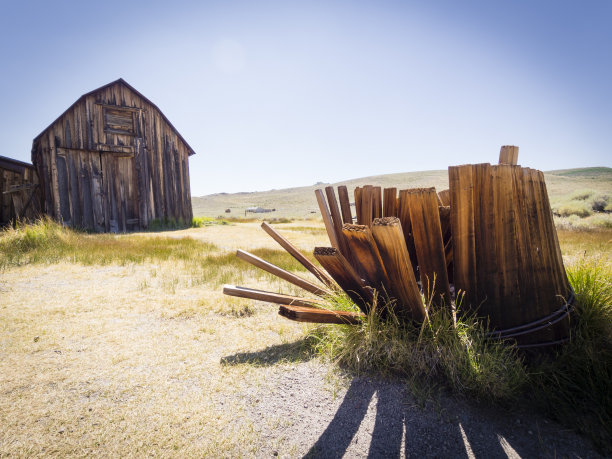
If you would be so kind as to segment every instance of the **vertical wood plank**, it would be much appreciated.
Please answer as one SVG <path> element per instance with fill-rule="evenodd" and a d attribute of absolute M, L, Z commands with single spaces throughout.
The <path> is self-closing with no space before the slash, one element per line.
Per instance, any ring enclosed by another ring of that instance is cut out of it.
<path fill-rule="evenodd" d="M 427 300 L 439 305 L 443 302 L 445 306 L 450 308 L 451 303 L 450 288 L 448 280 L 446 263 L 439 216 L 437 194 L 434 188 L 418 188 L 410 190 L 407 196 L 410 218 L 419 267 L 422 289 Z"/>
<path fill-rule="evenodd" d="M 370 226 L 372 221 L 373 207 L 373 190 L 371 185 L 365 185 L 362 190 L 361 197 L 361 220 L 362 220 L 359 224 L 363 225 Z"/>
<path fill-rule="evenodd" d="M 352 263 L 350 252 L 348 248 L 348 244 L 342 232 L 342 226 L 343 224 L 335 194 L 332 186 L 327 186 L 325 191 L 334 229 L 334 233 L 337 239 L 339 250 L 348 261 Z"/>
<path fill-rule="evenodd" d="M 419 321 L 424 319 L 425 313 L 423 302 L 416 281 L 399 219 L 395 217 L 387 217 L 374 220 L 371 230 L 378 249 L 389 280 L 390 295 L 397 299 L 399 303 L 396 309 L 399 312 L 403 310 L 405 315 Z"/>
<path fill-rule="evenodd" d="M 391 188 L 385 188 L 383 192 L 383 217 L 398 217 L 397 189 L 393 187 Z"/>
<path fill-rule="evenodd" d="M 473 168 L 470 164 L 464 166 L 452 166 L 448 168 L 448 175 L 450 187 L 450 221 L 452 234 L 453 256 L 453 275 L 455 283 L 455 294 L 463 292 L 462 304 L 463 308 L 477 307 L 477 283 L 474 221 Z"/>
<path fill-rule="evenodd" d="M 352 212 L 351 213 L 350 202 L 347 187 L 342 185 L 338 187 L 338 192 L 341 210 L 342 215 L 343 223 L 353 223 Z"/>
<path fill-rule="evenodd" d="M 518 161 L 518 154 L 519 146 L 502 146 L 500 150 L 499 163 L 501 166 L 502 164 L 509 165 L 517 165 Z"/>
<path fill-rule="evenodd" d="M 495 305 L 500 301 L 497 295 L 498 289 L 498 265 L 495 247 L 495 211 L 493 198 L 491 165 L 487 163 L 473 165 L 475 246 L 476 258 L 477 285 L 478 291 L 475 303 L 480 305 L 479 310 L 483 315 L 492 316 L 496 319 Z"/>

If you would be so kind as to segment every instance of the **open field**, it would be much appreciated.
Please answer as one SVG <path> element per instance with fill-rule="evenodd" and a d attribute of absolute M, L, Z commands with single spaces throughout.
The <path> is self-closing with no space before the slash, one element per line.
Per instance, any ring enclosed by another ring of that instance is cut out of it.
<path fill-rule="evenodd" d="M 258 215 L 262 218 L 280 218 L 285 217 L 305 219 L 319 219 L 319 212 L 314 193 L 314 189 L 326 187 L 330 184 L 316 184 L 311 186 L 287 189 L 247 193 L 238 193 L 228 194 L 224 193 L 192 198 L 194 216 L 204 216 L 213 217 L 222 216 L 244 217 L 246 207 L 260 207 L 277 210 L 266 214 L 247 214 L 251 216 Z M 600 168 L 574 169 L 545 172 L 545 177 L 551 203 L 561 200 L 572 191 L 589 189 L 612 197 L 612 168 Z M 352 200 L 354 187 L 368 184 L 401 189 L 419 187 L 435 187 L 438 191 L 448 188 L 448 170 L 439 170 L 391 174 L 355 179 L 332 184 L 335 188 L 340 185 L 346 185 Z M 229 214 L 224 213 L 226 209 L 232 210 Z"/>
<path fill-rule="evenodd" d="M 261 230 L 257 223 L 234 223 L 172 232 L 125 235 L 80 235 L 59 231 L 45 242 L 35 233 L 28 239 L 32 245 L 6 261 L 0 275 L 0 434 L 0 456 L 108 456 L 241 457 L 324 455 L 360 457 L 369 455 L 436 456 L 541 456 L 598 457 L 587 441 L 522 406 L 512 410 L 488 407 L 443 393 L 430 399 L 416 396 L 403 384 L 339 371 L 335 365 L 315 355 L 307 337 L 310 328 L 278 317 L 275 306 L 223 296 L 220 292 L 223 282 L 297 294 L 297 289 L 234 258 L 233 251 L 240 246 L 303 276 L 308 275 Z M 611 257 L 612 231 L 591 231 L 585 240 L 572 232 L 559 232 L 564 255 L 569 263 L 583 254 Z M 327 243 L 321 223 L 297 220 L 276 227 L 305 251 Z"/>

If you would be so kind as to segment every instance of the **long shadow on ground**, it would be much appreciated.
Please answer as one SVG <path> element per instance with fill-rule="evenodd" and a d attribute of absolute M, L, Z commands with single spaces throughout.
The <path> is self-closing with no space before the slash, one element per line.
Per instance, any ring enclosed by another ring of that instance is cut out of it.
<path fill-rule="evenodd" d="M 517 415 L 503 411 L 471 406 L 465 401 L 460 401 L 444 396 L 439 409 L 419 407 L 414 398 L 401 385 L 356 377 L 352 382 L 339 408 L 325 430 L 304 457 L 311 458 L 340 458 L 349 452 L 352 442 L 367 443 L 357 449 L 362 455 L 365 447 L 369 457 L 476 457 L 491 458 L 522 457 L 554 457 L 560 454 L 574 456 L 560 437 L 560 432 L 543 432 L 545 439 L 539 438 L 539 426 L 517 421 Z M 355 437 L 374 397 L 376 399 L 374 427 L 370 439 Z M 559 439 L 559 443 L 549 442 L 551 437 Z M 591 455 L 581 449 L 580 454 Z"/>
<path fill-rule="evenodd" d="M 233 365 L 248 364 L 266 366 L 271 366 L 281 362 L 304 362 L 313 359 L 315 355 L 304 340 L 300 340 L 296 342 L 270 346 L 260 351 L 239 353 L 229 356 L 223 357 L 220 362 L 223 365 Z"/>

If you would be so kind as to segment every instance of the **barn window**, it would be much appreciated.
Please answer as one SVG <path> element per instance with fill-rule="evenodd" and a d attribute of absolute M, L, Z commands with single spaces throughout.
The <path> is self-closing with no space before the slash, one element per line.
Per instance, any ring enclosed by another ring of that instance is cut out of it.
<path fill-rule="evenodd" d="M 136 135 L 136 118 L 135 120 L 136 111 L 126 109 L 118 108 L 104 107 L 104 131 L 114 133 L 132 135 Z"/>

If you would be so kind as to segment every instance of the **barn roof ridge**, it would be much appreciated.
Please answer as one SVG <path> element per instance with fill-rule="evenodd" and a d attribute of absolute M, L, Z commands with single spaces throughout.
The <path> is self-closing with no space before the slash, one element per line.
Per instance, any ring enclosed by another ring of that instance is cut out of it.
<path fill-rule="evenodd" d="M 89 96 L 110 86 L 117 84 L 122 84 L 155 108 L 160 114 L 162 118 L 171 128 L 190 150 L 189 156 L 196 154 L 193 149 L 176 128 L 165 115 L 159 107 L 121 77 L 118 79 L 101 86 L 82 95 L 36 136 L 33 141 L 33 146 L 32 150 L 34 150 L 34 145 L 41 136 L 46 131 L 62 117 L 67 112 L 73 108 L 77 104 Z"/>

